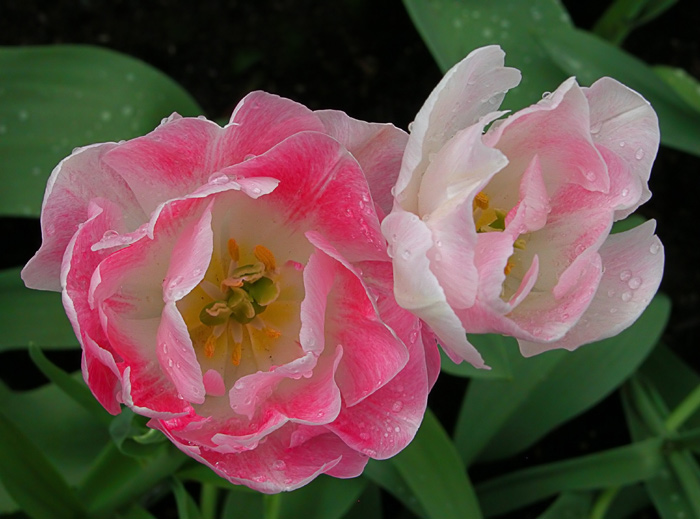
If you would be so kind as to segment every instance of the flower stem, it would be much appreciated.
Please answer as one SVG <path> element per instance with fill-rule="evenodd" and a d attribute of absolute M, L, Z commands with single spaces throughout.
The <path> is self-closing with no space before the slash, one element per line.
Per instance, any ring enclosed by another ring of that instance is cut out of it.
<path fill-rule="evenodd" d="M 274 494 L 270 495 L 263 495 L 264 513 L 264 519 L 279 519 L 280 505 L 281 503 L 280 494 Z"/>
<path fill-rule="evenodd" d="M 675 431 L 689 418 L 695 413 L 700 406 L 700 384 L 670 413 L 665 422 L 665 426 L 667 430 L 671 432 Z"/>
<path fill-rule="evenodd" d="M 200 508 L 202 519 L 215 519 L 217 510 L 218 490 L 214 485 L 203 483 L 202 486 L 200 496 Z"/>
<path fill-rule="evenodd" d="M 590 519 L 604 519 L 606 513 L 621 487 L 609 487 L 601 493 L 594 504 L 591 514 Z"/>

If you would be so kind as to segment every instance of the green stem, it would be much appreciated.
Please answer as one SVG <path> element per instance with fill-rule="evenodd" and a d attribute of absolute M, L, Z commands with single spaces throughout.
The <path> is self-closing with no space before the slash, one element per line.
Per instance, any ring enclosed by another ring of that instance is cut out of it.
<path fill-rule="evenodd" d="M 598 497 L 593 507 L 591 514 L 590 519 L 604 519 L 606 513 L 614 499 L 621 488 L 616 486 L 617 487 L 611 487 L 603 491 Z"/>
<path fill-rule="evenodd" d="M 214 485 L 203 483 L 202 486 L 200 496 L 200 507 L 202 519 L 215 519 L 216 515 L 218 498 L 218 490 Z"/>
<path fill-rule="evenodd" d="M 279 519 L 280 506 L 281 502 L 281 498 L 280 494 L 274 494 L 270 495 L 263 495 L 264 513 L 264 519 Z"/>
<path fill-rule="evenodd" d="M 695 413 L 700 406 L 700 384 L 670 413 L 665 422 L 665 426 L 668 431 L 675 431 L 689 418 Z"/>

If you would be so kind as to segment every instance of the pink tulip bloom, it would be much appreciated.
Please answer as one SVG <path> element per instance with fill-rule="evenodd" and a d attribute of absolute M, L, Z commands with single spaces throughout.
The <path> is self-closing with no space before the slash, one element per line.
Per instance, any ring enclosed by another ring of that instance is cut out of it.
<path fill-rule="evenodd" d="M 499 120 L 506 112 L 495 112 L 507 90 L 519 84 L 520 72 L 503 66 L 504 52 L 493 45 L 476 50 L 450 70 L 428 98 L 414 121 L 395 190 L 394 211 L 381 223 L 394 260 L 394 288 L 397 301 L 431 326 L 448 355 L 457 362 L 466 360 L 477 367 L 485 367 L 480 354 L 468 341 L 464 333 L 502 333 L 517 338 L 523 355 L 528 356 L 557 348 L 570 349 L 614 335 L 634 323 L 656 292 L 662 276 L 664 254 L 652 220 L 624 233 L 610 235 L 612 223 L 625 217 L 650 198 L 647 182 L 660 139 L 655 111 L 640 95 L 609 77 L 601 79 L 588 88 L 581 88 L 573 78 L 532 106 Z"/>
<path fill-rule="evenodd" d="M 369 457 L 381 459 L 395 455 L 411 441 L 425 413 L 427 395 L 440 369 L 435 339 L 414 315 L 395 304 L 391 264 L 379 223 L 392 206 L 391 188 L 397 177 L 407 135 L 391 125 L 368 124 L 334 111 L 313 112 L 291 101 L 257 91 L 241 101 L 224 129 L 206 119 L 171 116 L 149 135 L 124 142 L 84 146 L 62 161 L 50 176 L 42 211 L 42 247 L 22 272 L 28 287 L 62 291 L 64 306 L 83 349 L 82 373 L 93 394 L 111 414 L 119 413 L 121 404 L 146 417 L 182 451 L 205 464 L 226 479 L 268 493 L 298 488 L 323 473 L 342 478 L 360 475 Z"/>

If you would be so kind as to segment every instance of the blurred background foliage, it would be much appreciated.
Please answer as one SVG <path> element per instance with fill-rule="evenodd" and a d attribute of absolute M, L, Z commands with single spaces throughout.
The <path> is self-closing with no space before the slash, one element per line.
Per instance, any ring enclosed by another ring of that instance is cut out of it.
<path fill-rule="evenodd" d="M 0 517 L 249 518 L 480 518 L 700 518 L 700 472 L 695 455 L 700 447 L 697 340 L 700 335 L 700 252 L 695 222 L 700 170 L 700 5 L 694 0 L 489 0 L 345 0 L 322 2 L 307 0 L 216 1 L 58 0 L 52 2 L 5 0 L 0 4 L 0 199 L 0 227 L 6 242 L 1 254 L 0 301 Z M 651 176 L 652 200 L 639 211 L 644 218 L 656 218 L 668 260 L 662 291 L 633 329 L 572 354 L 558 351 L 523 360 L 510 340 L 488 335 L 477 339 L 493 370 L 485 373 L 444 362 L 443 373 L 430 398 L 431 409 L 415 442 L 401 454 L 388 462 L 371 462 L 362 478 L 346 481 L 323 477 L 299 491 L 271 498 L 231 485 L 185 457 L 146 428 L 143 419 L 127 412 L 113 419 L 97 405 L 80 379 L 77 344 L 56 294 L 29 291 L 20 283 L 18 270 L 41 244 L 37 217 L 44 186 L 52 168 L 75 147 L 100 141 L 127 139 L 148 132 L 173 111 L 225 121 L 240 97 L 257 88 L 295 99 L 313 109 L 336 108 L 362 120 L 389 121 L 405 129 L 445 70 L 476 46 L 498 42 L 507 52 L 507 64 L 523 70 L 523 84 L 507 96 L 503 108 L 514 110 L 536 101 L 572 74 L 584 85 L 608 74 L 645 94 L 660 115 L 663 145 Z"/>

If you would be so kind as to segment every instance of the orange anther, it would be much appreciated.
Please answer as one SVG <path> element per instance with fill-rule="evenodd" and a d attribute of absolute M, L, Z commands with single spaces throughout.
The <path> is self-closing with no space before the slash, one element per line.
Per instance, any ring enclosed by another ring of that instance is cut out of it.
<path fill-rule="evenodd" d="M 276 262 L 273 254 L 270 250 L 265 247 L 261 245 L 256 245 L 254 249 L 254 254 L 257 259 L 264 264 L 266 271 L 271 271 L 275 270 L 276 266 Z"/>
<path fill-rule="evenodd" d="M 242 352 L 242 344 L 238 342 L 234 342 L 232 351 L 231 356 L 231 361 L 233 365 L 237 366 L 240 364 Z"/>
<path fill-rule="evenodd" d="M 207 358 L 212 358 L 215 352 L 216 342 L 216 338 L 214 334 L 211 334 L 207 340 L 204 347 L 204 353 Z"/>
<path fill-rule="evenodd" d="M 510 261 L 508 261 L 504 269 L 504 272 L 506 276 L 509 275 L 512 270 L 514 266 L 514 263 Z"/>
<path fill-rule="evenodd" d="M 479 208 L 483 210 L 488 209 L 490 200 L 488 196 L 482 191 L 477 194 L 474 199 L 473 204 L 473 209 Z"/>
<path fill-rule="evenodd" d="M 281 332 L 271 328 L 265 328 L 265 334 L 269 337 L 275 339 L 281 336 Z"/>
<path fill-rule="evenodd" d="M 240 254 L 238 245 L 234 238 L 230 238 L 227 243 L 228 247 L 228 251 L 231 258 L 234 262 L 238 262 L 239 260 Z"/>

